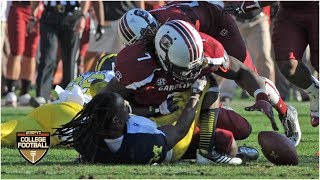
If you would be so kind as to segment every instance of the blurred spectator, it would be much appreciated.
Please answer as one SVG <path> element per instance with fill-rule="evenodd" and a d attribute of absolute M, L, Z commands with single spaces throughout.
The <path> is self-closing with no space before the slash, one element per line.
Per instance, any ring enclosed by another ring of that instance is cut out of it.
<path fill-rule="evenodd" d="M 266 77 L 275 83 L 275 67 L 274 62 L 272 58 L 271 51 L 271 44 L 270 23 L 268 15 L 270 14 L 270 7 L 265 7 L 267 8 L 254 10 L 248 13 L 235 15 L 235 21 L 237 25 L 243 39 L 255 65 L 260 76 Z M 235 83 L 229 80 L 224 80 L 221 85 L 221 100 L 227 103 L 232 99 L 234 95 L 234 91 L 237 86 Z M 241 98 L 249 98 L 249 95 L 244 91 L 241 92 Z"/>
<path fill-rule="evenodd" d="M 149 10 L 147 11 L 154 9 L 156 9 L 162 7 L 165 3 L 165 1 L 145 1 L 145 10 Z"/>
<path fill-rule="evenodd" d="M 84 65 L 84 60 L 86 56 L 88 50 L 89 44 L 90 30 L 90 26 L 91 20 L 90 15 L 88 12 L 86 15 L 86 21 L 84 30 L 82 34 L 82 37 L 80 41 L 80 51 L 78 61 L 78 71 L 77 73 L 78 75 L 83 73 L 87 71 L 86 67 Z"/>
<path fill-rule="evenodd" d="M 1 86 L 1 94 L 2 94 L 6 91 L 7 91 L 3 75 L 6 74 L 6 70 L 5 68 L 6 62 L 4 45 L 6 41 L 7 35 L 7 17 L 9 9 L 9 7 L 8 9 L 9 3 L 6 1 L 0 1 L 0 63 L 1 67 L 0 72 L 1 78 L 0 76 Z"/>
<path fill-rule="evenodd" d="M 100 24 L 98 23 L 95 25 L 96 29 L 95 33 L 90 34 L 90 38 L 88 52 L 86 63 L 91 66 L 90 69 L 93 70 L 95 66 L 95 61 L 105 54 L 108 53 L 118 53 L 124 46 L 119 40 L 117 34 L 118 21 L 122 16 L 125 13 L 129 10 L 135 8 L 140 8 L 144 9 L 144 1 L 103 1 L 103 9 L 102 9 L 104 16 L 104 22 Z M 95 11 L 95 14 L 98 19 L 102 12 Z"/>
<path fill-rule="evenodd" d="M 16 88 L 17 80 L 21 79 L 21 87 L 20 96 L 18 100 L 20 105 L 28 105 L 31 97 L 28 93 L 31 85 L 32 80 L 34 79 L 36 66 L 36 59 L 35 59 L 40 36 L 39 35 L 39 23 L 34 19 L 38 16 L 39 9 L 38 7 L 32 12 L 30 1 L 13 1 L 9 11 L 8 22 L 8 29 L 10 46 L 11 52 L 7 64 L 7 76 L 6 74 L 7 81 L 8 93 L 6 96 L 6 105 L 16 107 L 17 105 L 17 97 L 15 93 Z M 29 29 L 32 23 L 33 28 Z"/>
<path fill-rule="evenodd" d="M 89 6 L 89 2 L 82 0 L 80 8 L 80 2 L 76 1 L 44 1 L 44 11 L 40 21 L 41 38 L 40 45 L 40 61 L 38 69 L 38 74 L 36 82 L 36 92 L 37 98 L 31 98 L 31 105 L 36 107 L 50 100 L 50 95 L 52 86 L 53 76 L 56 65 L 56 61 L 58 45 L 59 40 L 61 49 L 61 55 L 63 63 L 63 77 L 61 85 L 62 87 L 66 87 L 69 82 L 77 76 L 77 72 L 76 62 L 78 58 L 79 50 L 80 38 L 85 26 L 85 18 L 84 14 L 88 11 Z M 33 2 L 34 8 L 38 2 Z"/>
<path fill-rule="evenodd" d="M 274 82 L 275 81 L 275 77 L 274 62 L 271 55 L 271 39 L 270 30 L 269 17 L 263 9 L 257 9 L 250 12 L 244 14 L 240 14 L 236 15 L 236 22 L 240 32 L 249 51 L 253 61 L 258 71 L 259 75 L 265 77 Z M 270 7 L 263 8 L 270 11 Z"/>

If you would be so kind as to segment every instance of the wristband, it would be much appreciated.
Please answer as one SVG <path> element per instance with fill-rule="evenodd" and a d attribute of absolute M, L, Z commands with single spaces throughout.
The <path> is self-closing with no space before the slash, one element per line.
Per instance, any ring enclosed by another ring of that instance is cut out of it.
<path fill-rule="evenodd" d="M 254 94 L 255 99 L 259 93 L 266 93 L 265 89 L 257 89 L 254 93 Z"/>
<path fill-rule="evenodd" d="M 209 92 L 213 92 L 220 93 L 219 88 L 220 87 L 211 87 L 206 91 Z"/>
<path fill-rule="evenodd" d="M 254 92 L 254 96 L 257 102 L 259 100 L 264 100 L 269 102 L 270 101 L 269 97 L 265 91 L 264 89 L 258 89 Z"/>
<path fill-rule="evenodd" d="M 198 101 L 199 103 L 199 98 L 198 98 L 195 96 L 190 96 L 189 99 L 194 99 Z"/>

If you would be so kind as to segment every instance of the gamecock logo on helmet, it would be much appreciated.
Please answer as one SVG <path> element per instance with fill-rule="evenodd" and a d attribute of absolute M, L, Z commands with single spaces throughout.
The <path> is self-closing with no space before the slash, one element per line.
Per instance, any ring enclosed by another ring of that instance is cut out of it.
<path fill-rule="evenodd" d="M 119 80 L 122 78 L 122 75 L 120 71 L 116 71 L 115 73 L 115 77 Z"/>
<path fill-rule="evenodd" d="M 167 35 L 165 35 L 160 39 L 159 43 L 160 47 L 163 51 L 168 52 L 169 47 L 173 44 L 173 41 L 171 37 Z"/>

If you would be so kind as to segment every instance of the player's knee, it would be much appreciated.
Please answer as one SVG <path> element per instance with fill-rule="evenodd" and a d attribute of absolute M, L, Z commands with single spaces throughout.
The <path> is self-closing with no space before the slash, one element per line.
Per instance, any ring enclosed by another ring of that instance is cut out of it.
<path fill-rule="evenodd" d="M 278 64 L 279 69 L 283 75 L 287 78 L 295 74 L 295 70 L 297 66 L 298 63 L 297 60 L 290 60 L 286 61 L 277 61 L 277 66 Z"/>
<path fill-rule="evenodd" d="M 235 139 L 237 140 L 241 140 L 245 139 L 251 134 L 252 130 L 252 128 L 248 121 L 243 117 L 237 113 L 232 110 L 227 110 L 223 108 L 221 108 L 219 114 L 217 122 L 217 128 L 220 128 L 228 130 L 232 132 Z"/>
<path fill-rule="evenodd" d="M 232 153 L 233 147 L 232 149 L 233 145 L 234 137 L 232 132 L 228 130 L 224 129 L 216 128 L 214 138 L 215 146 L 217 151 L 221 153 L 230 154 L 231 151 Z"/>

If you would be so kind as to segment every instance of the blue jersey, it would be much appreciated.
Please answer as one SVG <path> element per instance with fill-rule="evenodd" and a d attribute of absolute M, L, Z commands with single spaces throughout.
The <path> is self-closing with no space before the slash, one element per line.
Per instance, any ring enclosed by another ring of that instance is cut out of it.
<path fill-rule="evenodd" d="M 95 135 L 93 138 L 93 132 L 82 133 L 81 137 L 79 141 L 74 143 L 74 147 L 80 154 L 84 161 L 95 163 L 116 163 L 139 164 L 145 164 L 160 163 L 165 160 L 168 149 L 164 133 L 158 129 L 156 123 L 147 118 L 141 116 L 137 116 L 131 115 L 126 125 L 126 131 L 123 135 L 122 139 L 120 143 L 120 147 L 113 151 L 109 148 L 110 146 L 102 136 Z M 78 131 L 81 129 L 79 128 L 74 131 Z"/>

